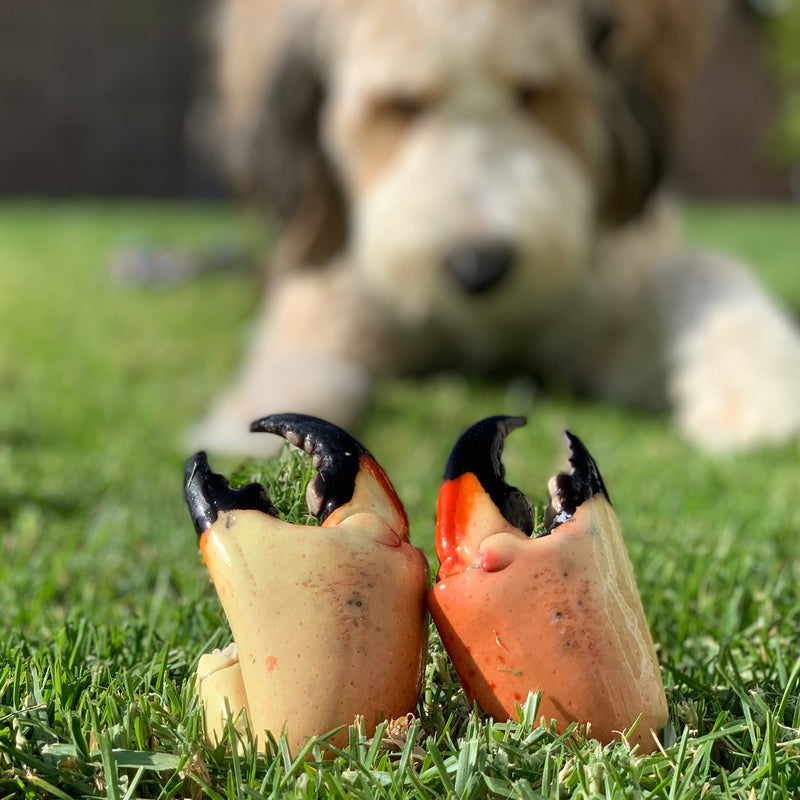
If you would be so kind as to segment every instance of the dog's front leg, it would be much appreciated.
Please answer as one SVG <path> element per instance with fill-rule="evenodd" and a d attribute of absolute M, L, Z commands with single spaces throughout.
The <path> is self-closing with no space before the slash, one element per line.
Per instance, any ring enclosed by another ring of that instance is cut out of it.
<path fill-rule="evenodd" d="M 800 330 L 747 271 L 730 257 L 708 253 L 689 253 L 671 261 L 655 274 L 656 296 L 664 326 L 667 367 L 667 390 L 679 428 L 687 438 L 708 450 L 717 451 L 786 442 L 800 435 Z"/>
<path fill-rule="evenodd" d="M 375 365 L 379 358 L 381 346 L 379 332 L 346 264 L 321 269 L 289 273 L 275 280 L 269 288 L 249 345 L 249 351 L 234 384 L 220 396 L 209 415 L 191 434 L 191 445 L 222 454 L 265 456 L 275 451 L 274 444 L 248 432 L 251 421 L 270 413 L 294 412 L 323 417 L 342 427 L 351 428 L 360 416 L 369 398 Z"/>

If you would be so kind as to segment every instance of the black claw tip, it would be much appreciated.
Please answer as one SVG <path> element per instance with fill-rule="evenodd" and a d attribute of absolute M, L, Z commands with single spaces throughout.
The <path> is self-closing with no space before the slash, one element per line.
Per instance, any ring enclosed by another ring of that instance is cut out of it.
<path fill-rule="evenodd" d="M 227 479 L 222 475 L 212 472 L 208 465 L 206 454 L 201 451 L 192 456 L 187 462 L 185 472 L 185 497 L 198 536 L 212 526 L 221 511 L 253 509 L 275 516 L 279 513 L 272 504 L 265 487 L 257 483 L 251 483 L 232 490 Z"/>
<path fill-rule="evenodd" d="M 505 482 L 505 469 L 501 459 L 506 436 L 513 430 L 526 424 L 527 420 L 523 417 L 495 416 L 483 420 L 470 427 L 458 440 L 451 453 L 445 469 L 444 480 L 452 480 L 468 472 L 474 474 L 505 519 L 512 525 L 529 535 L 533 532 L 533 515 L 529 501 L 521 491 Z"/>
<path fill-rule="evenodd" d="M 370 455 L 368 451 L 348 433 L 331 423 L 316 417 L 293 413 L 271 415 L 253 422 L 250 427 L 250 431 L 275 433 L 310 455 L 318 474 L 310 484 L 307 491 L 310 511 L 322 522 L 334 511 L 352 499 L 356 477 L 360 468 L 361 456 Z"/>
<path fill-rule="evenodd" d="M 572 467 L 569 473 L 563 473 L 555 476 L 551 489 L 551 499 L 545 515 L 545 522 L 550 530 L 570 518 L 580 505 L 598 493 L 603 495 L 610 503 L 610 499 L 596 463 L 580 439 L 566 430 L 565 432 L 570 449 L 569 461 Z"/>

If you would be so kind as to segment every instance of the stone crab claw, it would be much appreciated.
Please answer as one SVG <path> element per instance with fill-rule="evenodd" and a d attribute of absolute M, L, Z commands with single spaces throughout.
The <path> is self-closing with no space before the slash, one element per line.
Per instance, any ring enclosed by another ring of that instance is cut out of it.
<path fill-rule="evenodd" d="M 607 744 L 636 724 L 627 741 L 650 753 L 658 747 L 651 731 L 659 731 L 669 721 L 665 695 L 653 643 L 617 518 L 594 460 L 577 437 L 567 433 L 572 469 L 549 480 L 550 504 L 545 515 L 547 533 L 531 538 L 534 526 L 530 504 L 521 492 L 505 483 L 501 457 L 505 436 L 527 420 L 517 417 L 492 417 L 474 425 L 459 439 L 448 461 L 438 504 L 436 546 L 440 567 L 434 588 L 429 593 L 429 609 L 469 698 L 498 720 L 513 719 L 531 691 L 542 691 L 539 714 L 562 730 L 572 722 L 590 726 L 590 735 Z"/>
<path fill-rule="evenodd" d="M 228 619 L 235 645 L 200 658 L 197 686 L 205 709 L 207 737 L 220 741 L 228 712 L 238 718 L 244 710 L 254 737 L 268 730 L 277 737 L 285 730 L 293 752 L 308 738 L 352 723 L 358 714 L 373 731 L 380 719 L 398 718 L 414 710 L 423 677 L 427 636 L 426 599 L 428 568 L 424 553 L 410 544 L 406 514 L 386 474 L 366 449 L 342 430 L 324 420 L 297 414 L 276 414 L 254 422 L 250 430 L 276 433 L 311 455 L 318 473 L 306 488 L 309 510 L 322 522 L 318 527 L 282 522 L 263 485 L 253 483 L 233 490 L 226 479 L 210 470 L 204 453 L 198 453 L 186 463 L 185 495 L 199 538 L 200 549 Z M 346 728 L 331 740 L 335 745 L 347 742 Z"/>

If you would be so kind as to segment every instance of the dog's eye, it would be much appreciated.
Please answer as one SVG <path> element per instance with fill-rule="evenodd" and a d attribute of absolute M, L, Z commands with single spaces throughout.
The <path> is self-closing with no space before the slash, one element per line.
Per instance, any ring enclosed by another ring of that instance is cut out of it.
<path fill-rule="evenodd" d="M 381 98 L 376 104 L 376 111 L 382 116 L 401 122 L 410 122 L 425 112 L 430 107 L 431 99 L 420 95 L 416 95 L 404 93 L 397 93 Z"/>
<path fill-rule="evenodd" d="M 551 94 L 552 88 L 544 84 L 539 84 L 526 81 L 520 81 L 513 88 L 514 101 L 517 107 L 524 112 L 535 112 L 543 100 Z"/>

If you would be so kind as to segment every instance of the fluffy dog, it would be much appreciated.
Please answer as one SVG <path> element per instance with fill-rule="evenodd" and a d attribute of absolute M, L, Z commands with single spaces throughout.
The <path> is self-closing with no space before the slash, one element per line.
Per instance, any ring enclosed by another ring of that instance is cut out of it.
<path fill-rule="evenodd" d="M 486 371 L 511 370 L 624 404 L 672 411 L 679 431 L 705 449 L 724 449 L 784 441 L 800 431 L 800 335 L 744 269 L 725 256 L 683 252 L 662 183 L 669 162 L 681 102 L 701 48 L 701 4 L 661 0 L 224 0 L 216 15 L 216 137 L 238 187 L 275 212 L 283 223 L 265 303 L 242 374 L 198 432 L 199 443 L 213 450 L 255 454 L 268 444 L 248 433 L 248 422 L 267 413 L 289 410 L 317 414 L 346 427 L 355 424 L 378 374 L 449 368 Z"/>

